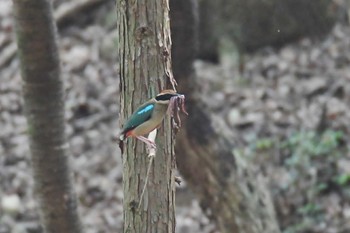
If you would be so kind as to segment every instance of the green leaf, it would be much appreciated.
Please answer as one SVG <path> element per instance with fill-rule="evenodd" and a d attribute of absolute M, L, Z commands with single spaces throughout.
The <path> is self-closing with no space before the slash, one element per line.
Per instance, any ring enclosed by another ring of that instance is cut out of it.
<path fill-rule="evenodd" d="M 347 184 L 350 180 L 350 174 L 341 174 L 343 175 L 338 175 L 340 176 L 336 177 L 336 181 L 339 185 L 343 185 L 342 186 Z"/>

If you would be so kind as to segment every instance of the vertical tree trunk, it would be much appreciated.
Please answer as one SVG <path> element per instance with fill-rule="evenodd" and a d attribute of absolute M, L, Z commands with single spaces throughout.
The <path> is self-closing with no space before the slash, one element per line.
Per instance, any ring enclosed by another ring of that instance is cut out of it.
<path fill-rule="evenodd" d="M 172 57 L 177 59 L 172 60 L 174 76 L 177 77 L 181 75 L 187 77 L 193 74 L 193 62 L 195 58 L 199 43 L 197 30 L 199 25 L 198 10 L 198 5 L 197 0 L 170 0 L 170 9 L 172 40 L 179 43 L 173 43 L 172 48 Z"/>
<path fill-rule="evenodd" d="M 198 33 L 199 37 L 198 38 L 199 49 L 198 51 L 197 58 L 208 61 L 216 63 L 220 62 L 219 61 L 219 40 L 221 36 L 220 31 L 223 23 L 219 21 L 221 16 L 219 9 L 221 0 L 199 0 L 198 8 L 199 14 Z"/>
<path fill-rule="evenodd" d="M 170 46 L 171 48 L 168 0 L 117 0 L 117 7 L 119 47 L 118 49 L 120 62 L 120 83 L 121 97 L 120 102 L 121 108 L 120 119 L 123 124 L 126 120 L 139 105 L 157 94 L 160 90 L 165 88 L 169 77 L 172 76 Z M 147 232 L 173 233 L 175 229 L 175 220 L 174 207 L 175 195 L 174 174 L 175 164 L 170 123 L 168 118 L 158 131 L 157 141 L 157 153 L 152 166 L 146 191 L 140 209 L 138 207 L 149 161 L 144 143 L 128 138 L 126 147 L 123 153 L 123 178 L 124 200 L 124 232 L 132 233 Z"/>
<path fill-rule="evenodd" d="M 191 12 L 192 2 L 184 0 L 173 0 L 173 5 L 178 5 L 172 8 L 172 29 L 174 46 L 173 59 L 177 61 L 185 59 L 187 63 L 175 62 L 174 71 L 179 82 L 179 91 L 186 94 L 186 104 L 189 115 L 183 121 L 183 128 L 178 132 L 176 143 L 177 163 L 180 171 L 200 201 L 202 208 L 209 209 L 211 213 L 210 217 L 215 221 L 221 233 L 280 233 L 275 216 L 273 205 L 263 177 L 254 175 L 252 171 L 252 165 L 240 157 L 233 154 L 233 144 L 226 135 L 227 127 L 218 128 L 216 123 L 210 114 L 205 109 L 206 103 L 196 95 L 197 83 L 194 74 L 188 71 L 192 71 L 193 55 L 195 51 L 195 42 L 192 38 L 196 37 L 194 28 L 187 25 L 195 25 L 195 17 L 183 12 L 183 8 L 187 8 L 186 12 Z"/>
<path fill-rule="evenodd" d="M 18 48 L 21 64 L 21 70 L 23 82 L 23 91 L 26 117 L 28 122 L 28 130 L 36 190 L 39 197 L 42 221 L 46 233 L 81 233 L 81 226 L 77 211 L 77 200 L 72 191 L 71 174 L 68 165 L 68 146 L 64 131 L 64 110 L 63 91 L 56 41 L 56 30 L 52 18 L 51 6 L 48 0 L 13 0 L 16 23 Z"/>

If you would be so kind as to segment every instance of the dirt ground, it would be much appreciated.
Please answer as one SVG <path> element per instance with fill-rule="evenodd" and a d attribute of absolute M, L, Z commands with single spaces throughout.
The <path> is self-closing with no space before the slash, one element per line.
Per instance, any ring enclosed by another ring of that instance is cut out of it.
<path fill-rule="evenodd" d="M 256 165 L 256 172 L 263 172 L 268 178 L 279 222 L 284 233 L 350 233 L 350 108 L 350 27 L 337 24 L 330 34 L 318 41 L 311 40 L 306 38 L 277 50 L 267 48 L 255 54 L 246 56 L 242 73 L 238 72 L 234 54 L 227 52 L 222 57 L 222 62 L 217 65 L 196 61 L 195 66 L 199 88 L 212 114 L 221 119 L 232 129 L 232 138 L 236 145 L 234 151 L 243 155 Z M 122 222 L 122 163 L 118 146 L 112 141 L 119 128 L 118 115 L 119 81 L 117 67 L 115 13 L 106 7 L 100 7 L 88 15 L 70 19 L 59 27 L 59 47 L 66 93 L 66 105 L 67 133 L 71 148 L 71 168 L 74 173 L 75 188 L 80 202 L 79 209 L 87 232 L 121 232 Z M 15 39 L 12 12 L 12 1 L 2 0 L 0 4 L 0 215 L 0 233 L 42 232 L 38 220 L 38 211 L 33 186 L 25 118 L 23 114 L 23 102 L 21 98 L 21 82 L 18 59 L 14 57 Z M 206 218 L 195 198 L 185 183 L 177 189 L 177 233 L 217 233 L 215 225 Z M 59 8 L 66 1 L 54 1 L 55 7 Z"/>

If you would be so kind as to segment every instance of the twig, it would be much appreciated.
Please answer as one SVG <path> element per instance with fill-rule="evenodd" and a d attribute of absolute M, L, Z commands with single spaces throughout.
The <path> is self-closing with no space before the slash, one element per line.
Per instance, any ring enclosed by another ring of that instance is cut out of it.
<path fill-rule="evenodd" d="M 156 154 L 156 149 L 151 147 L 149 150 L 149 156 L 148 154 L 149 162 L 145 179 L 145 181 L 140 197 L 139 206 L 138 204 L 138 208 L 139 210 L 143 199 L 143 198 L 148 182 L 150 172 L 153 161 Z M 150 140 L 154 142 L 157 134 L 157 129 L 156 129 L 149 133 L 148 138 Z"/>
<path fill-rule="evenodd" d="M 1 68 L 6 65 L 12 60 L 15 55 L 17 50 L 17 46 L 16 43 L 12 42 L 7 47 L 3 49 L 3 51 L 0 56 L 0 68 Z"/>
<path fill-rule="evenodd" d="M 150 156 L 149 159 L 149 163 L 146 175 L 145 181 L 142 192 L 140 197 L 139 206 L 138 204 L 138 209 L 140 209 L 142 202 L 144 194 L 145 191 L 148 183 L 148 180 L 151 167 L 152 164 L 154 159 L 154 156 Z"/>

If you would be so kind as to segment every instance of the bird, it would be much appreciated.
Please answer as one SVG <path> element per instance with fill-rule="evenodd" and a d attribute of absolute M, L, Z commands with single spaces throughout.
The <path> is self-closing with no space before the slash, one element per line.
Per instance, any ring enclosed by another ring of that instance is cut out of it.
<path fill-rule="evenodd" d="M 156 149 L 156 143 L 143 136 L 148 134 L 155 129 L 159 127 L 166 114 L 171 98 L 175 97 L 184 96 L 173 91 L 175 90 L 168 89 L 160 92 L 158 95 L 139 106 L 128 119 L 122 129 L 119 139 L 122 141 L 129 137 L 133 137 L 147 144 L 149 148 L 153 148 Z"/>

